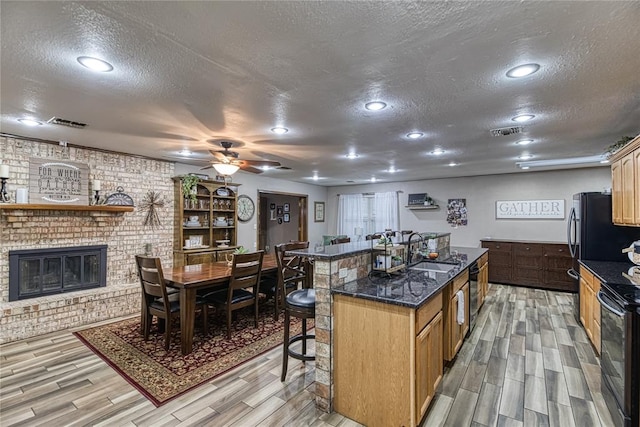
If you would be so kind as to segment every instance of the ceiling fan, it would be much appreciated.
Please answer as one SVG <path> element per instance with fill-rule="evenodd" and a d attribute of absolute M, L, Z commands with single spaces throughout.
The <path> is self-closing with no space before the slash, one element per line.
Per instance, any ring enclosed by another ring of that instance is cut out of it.
<path fill-rule="evenodd" d="M 255 160 L 243 160 L 239 159 L 239 153 L 229 149 L 233 146 L 233 143 L 229 141 L 220 141 L 220 144 L 225 150 L 209 150 L 210 152 L 216 159 L 211 165 L 202 169 L 214 168 L 223 175 L 229 175 L 240 169 L 249 172 L 259 174 L 264 171 L 259 167 L 277 167 L 281 165 L 280 163 L 275 161 Z"/>

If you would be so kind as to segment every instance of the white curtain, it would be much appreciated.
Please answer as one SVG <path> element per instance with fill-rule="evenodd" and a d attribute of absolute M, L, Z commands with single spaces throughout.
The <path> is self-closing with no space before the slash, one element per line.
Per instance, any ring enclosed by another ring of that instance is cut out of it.
<path fill-rule="evenodd" d="M 399 230 L 398 196 L 397 192 L 374 193 L 374 206 L 373 208 L 375 221 L 375 229 L 377 232 L 389 229 L 395 231 Z"/>
<path fill-rule="evenodd" d="M 362 194 L 340 194 L 338 202 L 338 210 L 337 233 L 339 235 L 348 235 L 354 242 L 356 239 L 356 228 L 362 229 L 364 226 L 364 198 Z"/>

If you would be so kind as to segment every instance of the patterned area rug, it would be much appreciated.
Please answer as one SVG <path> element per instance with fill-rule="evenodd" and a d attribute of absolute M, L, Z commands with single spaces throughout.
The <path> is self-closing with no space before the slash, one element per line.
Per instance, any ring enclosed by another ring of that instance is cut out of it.
<path fill-rule="evenodd" d="M 223 316 L 215 315 L 209 319 L 209 336 L 203 337 L 200 318 L 196 316 L 196 330 L 193 342 L 193 353 L 183 356 L 180 350 L 180 330 L 178 321 L 173 324 L 171 345 L 169 351 L 164 351 L 164 335 L 157 332 L 155 322 L 152 327 L 149 340 L 145 342 L 140 332 L 140 318 L 136 317 L 80 331 L 74 333 L 79 339 L 157 406 L 162 405 L 192 389 L 240 365 L 281 344 L 283 339 L 283 315 L 277 321 L 273 321 L 273 310 L 266 310 L 260 315 L 258 328 L 254 328 L 253 316 L 244 310 L 239 310 L 237 319 L 232 322 L 232 337 L 229 341 L 226 337 L 226 321 Z M 292 318 L 290 332 L 292 336 L 301 332 L 301 320 Z M 313 328 L 313 321 L 307 321 L 307 329 Z"/>

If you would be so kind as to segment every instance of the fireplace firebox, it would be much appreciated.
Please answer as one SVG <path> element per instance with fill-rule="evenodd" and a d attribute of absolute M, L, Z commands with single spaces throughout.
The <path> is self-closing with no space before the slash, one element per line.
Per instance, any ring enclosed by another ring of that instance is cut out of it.
<path fill-rule="evenodd" d="M 107 245 L 20 250 L 9 251 L 9 300 L 13 301 L 106 286 Z"/>

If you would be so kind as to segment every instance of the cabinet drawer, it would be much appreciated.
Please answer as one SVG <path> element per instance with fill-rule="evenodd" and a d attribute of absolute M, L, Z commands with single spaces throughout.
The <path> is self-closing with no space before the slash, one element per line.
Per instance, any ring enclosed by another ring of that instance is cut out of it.
<path fill-rule="evenodd" d="M 196 253 L 187 255 L 187 265 L 201 264 L 215 262 L 216 260 L 216 256 L 215 252 L 208 252 L 206 253 Z"/>
<path fill-rule="evenodd" d="M 418 309 L 417 308 L 415 321 L 416 323 L 416 329 L 415 327 L 416 334 L 419 334 L 422 330 L 442 309 L 442 292 L 439 292 L 433 299 Z"/>
<path fill-rule="evenodd" d="M 517 244 L 513 246 L 513 251 L 516 256 L 542 256 L 543 251 L 543 247 L 541 245 L 529 244 Z"/>
<path fill-rule="evenodd" d="M 544 256 L 552 257 L 556 257 L 571 258 L 571 253 L 570 255 L 569 249 L 567 245 L 543 245 L 543 250 Z"/>
<path fill-rule="evenodd" d="M 478 261 L 478 267 L 481 267 L 488 262 L 488 252 L 487 252 L 480 257 Z"/>
<path fill-rule="evenodd" d="M 453 280 L 453 283 L 449 286 L 451 286 L 451 294 L 455 293 L 459 290 L 468 282 L 469 278 L 469 274 L 467 269 Z"/>
<path fill-rule="evenodd" d="M 510 252 L 512 249 L 512 243 L 498 242 L 483 241 L 482 244 L 483 247 L 488 249 L 491 251 L 497 251 Z"/>
<path fill-rule="evenodd" d="M 580 276 L 591 289 L 593 290 L 593 286 L 594 278 L 593 274 L 583 266 L 580 266 Z"/>

